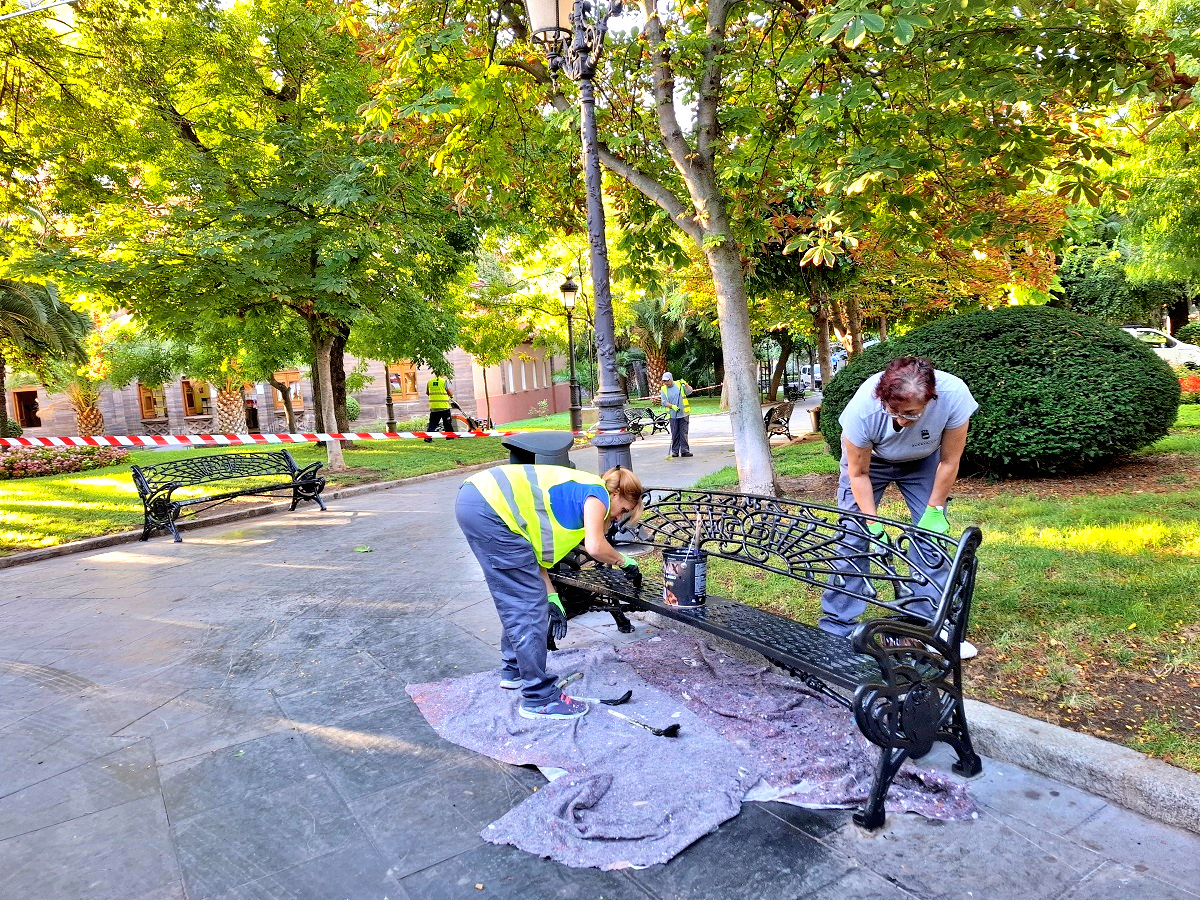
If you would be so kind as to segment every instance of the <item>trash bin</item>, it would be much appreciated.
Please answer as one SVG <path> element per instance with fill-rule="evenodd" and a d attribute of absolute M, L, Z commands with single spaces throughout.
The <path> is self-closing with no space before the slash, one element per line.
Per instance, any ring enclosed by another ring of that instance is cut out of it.
<path fill-rule="evenodd" d="M 574 436 L 568 432 L 534 432 L 511 435 L 502 440 L 502 446 L 509 450 L 509 462 L 515 464 L 556 465 L 575 468 L 569 457 L 569 452 L 574 442 Z"/>
<path fill-rule="evenodd" d="M 820 418 L 821 406 L 819 404 L 809 409 L 809 412 L 812 432 L 816 433 L 820 431 Z"/>

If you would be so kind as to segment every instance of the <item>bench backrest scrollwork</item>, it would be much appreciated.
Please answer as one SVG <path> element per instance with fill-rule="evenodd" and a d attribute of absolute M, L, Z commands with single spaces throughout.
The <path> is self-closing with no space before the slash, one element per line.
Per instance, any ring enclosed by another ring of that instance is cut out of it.
<path fill-rule="evenodd" d="M 300 470 L 287 449 L 277 451 L 205 456 L 174 460 L 155 465 L 132 467 L 134 480 L 141 495 L 146 496 L 178 485 L 196 485 L 221 480 L 279 475 L 293 475 Z"/>
<path fill-rule="evenodd" d="M 636 528 L 622 533 L 628 539 L 661 547 L 691 546 L 699 525 L 699 546 L 712 556 L 741 562 L 821 588 L 831 585 L 891 614 L 921 615 L 915 610 L 931 602 L 934 608 L 932 623 L 937 627 L 948 621 L 957 628 L 968 616 L 981 532 L 972 525 L 957 539 L 896 521 L 881 519 L 888 539 L 883 540 L 867 533 L 867 520 L 860 514 L 788 499 L 717 491 L 648 489 L 645 495 L 645 513 Z M 854 564 L 848 574 L 846 562 Z"/>

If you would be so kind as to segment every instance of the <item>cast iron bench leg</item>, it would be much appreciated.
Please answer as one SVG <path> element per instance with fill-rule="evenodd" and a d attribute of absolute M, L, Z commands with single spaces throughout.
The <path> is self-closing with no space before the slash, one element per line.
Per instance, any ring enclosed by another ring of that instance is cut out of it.
<path fill-rule="evenodd" d="M 182 538 L 176 525 L 176 520 L 182 508 L 177 505 L 173 505 L 167 523 L 167 527 L 174 537 L 174 542 L 182 542 Z"/>
<path fill-rule="evenodd" d="M 974 777 L 982 772 L 982 763 L 980 757 L 974 751 L 966 722 L 964 704 L 961 698 L 956 702 L 953 716 L 939 734 L 938 739 L 950 744 L 959 758 L 951 767 L 954 772 L 964 777 Z"/>
<path fill-rule="evenodd" d="M 853 821 L 862 828 L 873 831 L 882 827 L 885 821 L 885 800 L 891 784 L 900 767 L 908 756 L 908 750 L 892 748 L 880 748 L 880 763 L 872 787 L 868 802 L 864 808 L 853 813 Z"/>

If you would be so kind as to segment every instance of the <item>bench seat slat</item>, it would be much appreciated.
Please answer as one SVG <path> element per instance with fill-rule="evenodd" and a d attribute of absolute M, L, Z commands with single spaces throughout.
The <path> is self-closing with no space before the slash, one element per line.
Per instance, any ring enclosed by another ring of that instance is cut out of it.
<path fill-rule="evenodd" d="M 678 607 L 662 602 L 663 583 L 646 576 L 639 591 L 622 575 L 611 569 L 586 569 L 574 574 L 555 574 L 556 581 L 624 600 L 644 610 L 654 612 L 748 647 L 775 661 L 816 676 L 843 689 L 852 690 L 860 684 L 881 680 L 879 665 L 873 658 L 853 652 L 848 638 L 832 635 L 816 627 L 792 620 L 734 601 L 710 595 L 702 607 Z"/>

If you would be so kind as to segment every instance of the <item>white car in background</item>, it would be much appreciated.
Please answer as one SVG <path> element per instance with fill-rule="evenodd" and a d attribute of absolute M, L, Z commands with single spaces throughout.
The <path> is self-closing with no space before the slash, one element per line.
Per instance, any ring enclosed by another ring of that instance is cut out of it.
<path fill-rule="evenodd" d="M 1155 353 L 1171 365 L 1186 365 L 1200 367 L 1200 347 L 1179 341 L 1163 332 L 1152 328 L 1136 326 L 1126 326 L 1121 329 L 1149 346 Z"/>

